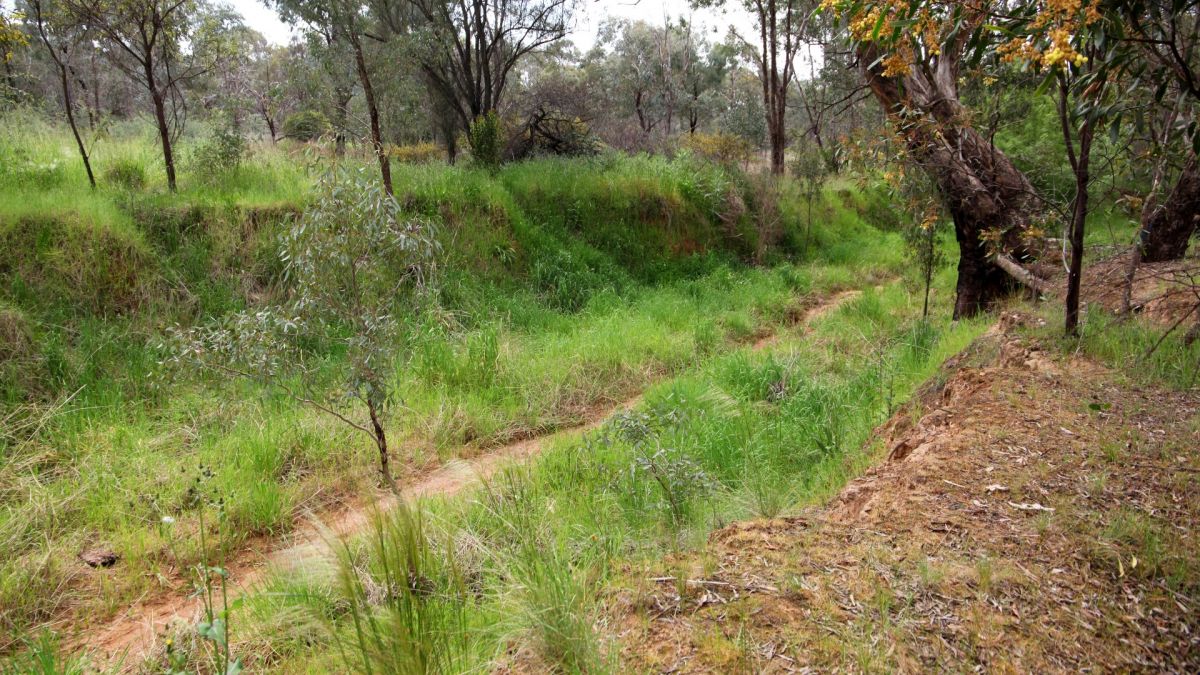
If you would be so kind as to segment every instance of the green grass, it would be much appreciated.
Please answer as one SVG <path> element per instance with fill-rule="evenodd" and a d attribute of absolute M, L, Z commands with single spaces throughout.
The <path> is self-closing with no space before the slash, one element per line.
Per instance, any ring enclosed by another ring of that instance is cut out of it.
<path fill-rule="evenodd" d="M 934 290 L 935 319 L 923 323 L 893 211 L 879 193 L 836 181 L 816 205 L 810 233 L 798 188 L 785 180 L 776 191 L 779 222 L 764 230 L 757 216 L 766 201 L 756 180 L 684 159 L 608 156 L 585 160 L 539 160 L 506 167 L 496 175 L 463 167 L 396 167 L 397 197 L 406 210 L 441 222 L 444 252 L 436 313 L 412 318 L 394 379 L 401 403 L 385 421 L 405 476 L 449 458 L 576 424 L 601 408 L 648 390 L 644 405 L 585 438 L 561 441 L 528 466 L 515 467 L 467 498 L 434 502 L 380 521 L 373 536 L 350 542 L 333 574 L 318 568 L 276 579 L 237 609 L 236 645 L 258 667 L 310 673 L 349 669 L 465 671 L 515 659 L 568 671 L 620 669 L 612 652 L 596 636 L 597 599 L 611 575 L 696 545 L 714 528 L 737 518 L 774 516 L 827 498 L 873 459 L 868 433 L 985 325 L 946 320 L 954 270 L 940 270 Z M 274 390 L 209 374 L 169 373 L 158 345 L 168 325 L 196 325 L 274 302 L 289 291 L 278 260 L 278 237 L 304 208 L 316 154 L 300 147 L 259 147 L 239 169 L 201 179 L 184 164 L 179 195 L 166 193 L 145 128 L 118 128 L 96 148 L 97 169 L 124 166 L 147 177 L 144 188 L 88 187 L 61 130 L 29 118 L 9 118 L 1 134 L 0 212 L 0 354 L 13 356 L 0 366 L 0 620 L 0 651 L 20 648 L 30 658 L 53 658 L 54 643 L 38 631 L 51 620 L 99 621 L 197 562 L 224 559 L 253 537 L 285 535 L 300 515 L 372 486 L 375 454 L 363 437 Z M 1140 326 L 1105 328 L 1089 313 L 1083 343 L 1090 352 L 1118 362 L 1153 337 Z M 816 321 L 813 333 L 752 353 L 749 342 L 786 329 L 814 302 L 848 288 L 864 294 Z M 1185 386 L 1195 354 L 1170 346 L 1151 359 L 1147 375 Z M 97 545 L 122 556 L 111 571 L 86 571 L 75 555 Z M 199 542 L 200 512 L 218 498 L 226 517 Z M 178 644 L 185 659 L 202 653 L 193 637 Z"/>
<path fill-rule="evenodd" d="M 16 119 L 0 136 L 1 153 L 19 159 L 0 169 L 0 237 L 8 254 L 0 266 L 0 336 L 19 358 L 0 368 L 0 523 L 0 628 L 15 639 L 52 619 L 99 620 L 197 561 L 232 552 L 250 537 L 284 535 L 302 512 L 371 486 L 374 460 L 369 445 L 336 422 L 249 383 L 204 376 L 169 376 L 157 346 L 166 326 L 204 322 L 267 303 L 288 290 L 276 254 L 276 238 L 303 206 L 310 179 L 295 150 L 262 147 L 236 171 L 201 181 L 184 167 L 178 196 L 164 191 L 144 128 L 118 128 L 96 148 L 97 171 L 121 163 L 139 167 L 149 183 L 142 189 L 88 188 L 62 131 L 32 119 Z M 407 210 L 441 220 L 446 238 L 439 315 L 415 319 L 410 358 L 394 374 L 403 405 L 387 422 L 391 437 L 402 439 L 400 463 L 413 472 L 444 458 L 577 423 L 596 408 L 631 396 L 657 381 L 690 371 L 754 338 L 788 325 L 810 298 L 897 275 L 903 265 L 890 234 L 882 245 L 854 208 L 828 208 L 815 232 L 827 241 L 862 238 L 859 257 L 814 246 L 801 266 L 782 262 L 767 269 L 748 265 L 743 237 L 754 234 L 749 211 L 724 221 L 719 207 L 749 185 L 717 168 L 655 159 L 614 157 L 595 160 L 544 160 L 505 168 L 499 175 L 452 167 L 396 167 L 397 195 Z M 226 519 L 207 552 L 197 544 L 198 508 L 215 495 L 224 499 Z M 82 568 L 75 555 L 96 545 L 121 555 L 119 566 L 100 573 Z M 532 564 L 527 569 L 530 594 L 571 592 Z M 163 515 L 176 519 L 174 547 L 161 524 Z"/>
<path fill-rule="evenodd" d="M 674 552 L 703 544 L 709 531 L 733 520 L 761 515 L 764 501 L 775 514 L 824 500 L 875 456 L 864 444 L 870 432 L 950 355 L 965 347 L 986 325 L 982 322 L 924 324 L 916 319 L 921 309 L 898 283 L 877 292 L 872 289 L 818 322 L 810 337 L 787 340 L 766 352 L 734 351 L 651 388 L 643 406 L 582 438 L 560 442 L 527 466 L 512 467 L 470 497 L 426 502 L 426 545 L 453 559 L 473 585 L 467 608 L 475 620 L 475 660 L 455 670 L 486 669 L 516 646 L 527 666 L 571 672 L 620 669 L 592 628 L 606 579 L 617 570 L 636 570 Z M 306 648 L 291 653 L 275 649 L 273 666 L 300 673 L 329 658 L 325 651 Z M 320 606 L 307 601 L 328 584 L 317 576 L 290 606 L 296 615 Z M 328 641 L 348 630 L 352 617 L 343 617 L 323 639 Z M 363 617 L 389 611 L 386 604 L 355 608 Z M 369 558 L 375 543 L 360 541 L 349 546 Z M 275 644 L 272 638 L 255 635 L 252 644 Z"/>

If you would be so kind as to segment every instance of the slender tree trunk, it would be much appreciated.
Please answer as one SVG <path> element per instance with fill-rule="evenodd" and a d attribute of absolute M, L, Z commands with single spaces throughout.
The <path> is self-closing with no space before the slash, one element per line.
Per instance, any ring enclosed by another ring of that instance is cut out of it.
<path fill-rule="evenodd" d="M 1071 251 L 1068 273 L 1068 285 L 1065 303 L 1065 331 L 1067 335 L 1078 336 L 1078 330 L 1085 228 L 1088 210 L 1090 179 L 1090 155 L 1094 130 L 1094 124 L 1090 116 L 1085 117 L 1079 131 L 1079 146 L 1076 154 L 1068 109 L 1069 92 L 1066 80 L 1060 80 L 1059 115 L 1069 160 L 1075 175 L 1075 193 L 1069 231 Z"/>
<path fill-rule="evenodd" d="M 389 449 L 386 434 L 378 415 L 377 407 L 374 402 L 368 398 L 367 402 L 373 433 L 376 443 L 379 458 L 381 477 L 385 485 L 394 492 L 397 488 L 390 467 Z"/>
<path fill-rule="evenodd" d="M 150 91 L 155 113 L 157 128 L 160 136 L 168 187 L 172 192 L 177 191 L 176 170 L 170 133 L 165 107 L 165 101 L 162 94 L 151 79 Z M 154 76 L 150 71 L 150 77 Z"/>
<path fill-rule="evenodd" d="M 783 175 L 785 171 L 786 132 L 785 123 L 782 115 L 776 110 L 772 115 L 769 133 L 771 149 L 771 172 L 775 175 Z"/>
<path fill-rule="evenodd" d="M 936 229 L 932 224 L 926 234 L 925 250 L 923 264 L 924 289 L 923 302 L 923 311 L 922 315 L 923 319 L 928 319 L 929 307 L 929 300 L 934 269 L 935 255 L 935 248 L 937 244 Z"/>
<path fill-rule="evenodd" d="M 90 186 L 94 190 L 97 186 L 88 151 L 79 131 L 74 112 L 73 100 L 66 67 L 60 62 L 58 66 L 60 73 L 60 82 L 64 99 L 64 106 L 68 122 L 84 165 Z"/>
<path fill-rule="evenodd" d="M 70 70 L 67 61 L 70 47 L 63 46 L 60 53 L 59 48 L 51 41 L 40 2 L 34 2 L 33 6 L 38 36 L 58 70 L 64 109 L 67 119 L 83 163 L 91 189 L 95 190 L 97 186 L 86 145 L 83 140 L 76 121 L 74 111 L 74 103 L 71 89 L 70 76 Z M 86 88 L 84 93 L 86 98 Z"/>
<path fill-rule="evenodd" d="M 90 61 L 92 73 L 92 88 L 91 92 L 92 96 L 89 117 L 89 124 L 94 132 L 94 126 L 101 116 L 100 93 L 100 81 L 99 72 L 97 64 L 96 50 L 92 49 L 91 54 Z"/>
<path fill-rule="evenodd" d="M 390 162 L 383 144 L 379 112 L 372 83 L 366 65 L 361 43 L 356 35 L 352 40 L 355 56 L 356 68 L 368 110 L 373 149 L 376 155 L 380 168 L 380 173 L 385 190 L 390 195 L 394 194 L 390 168 Z"/>
<path fill-rule="evenodd" d="M 1184 256 L 1200 221 L 1200 167 L 1194 153 L 1189 159 L 1171 193 L 1163 204 L 1154 210 L 1144 222 L 1142 230 L 1141 257 L 1143 262 L 1160 262 L 1180 259 Z"/>
<path fill-rule="evenodd" d="M 339 158 L 343 157 L 345 153 L 349 115 L 349 105 L 354 93 L 349 87 L 337 87 L 334 91 L 335 95 L 334 126 L 335 148 L 335 156 Z"/>

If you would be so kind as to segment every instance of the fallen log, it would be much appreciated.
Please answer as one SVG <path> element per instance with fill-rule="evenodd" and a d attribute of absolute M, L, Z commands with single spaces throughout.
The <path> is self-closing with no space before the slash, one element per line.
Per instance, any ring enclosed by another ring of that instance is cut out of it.
<path fill-rule="evenodd" d="M 996 265 L 1020 283 L 1043 295 L 1052 295 L 1052 287 L 1047 281 L 1037 276 L 1022 266 L 1008 254 L 1001 254 L 996 257 Z"/>

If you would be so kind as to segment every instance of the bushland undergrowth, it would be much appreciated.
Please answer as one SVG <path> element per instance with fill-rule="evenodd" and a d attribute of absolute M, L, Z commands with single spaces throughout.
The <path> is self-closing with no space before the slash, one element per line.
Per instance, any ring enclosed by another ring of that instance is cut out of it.
<path fill-rule="evenodd" d="M 0 421 L 0 548 L 0 630 L 7 650 L 47 621 L 67 619 L 78 626 L 101 619 L 142 594 L 174 589 L 181 572 L 202 561 L 229 556 L 250 538 L 286 533 L 300 514 L 371 484 L 372 450 L 337 425 L 256 384 L 206 376 L 167 377 L 160 345 L 169 326 L 205 325 L 235 312 L 273 305 L 290 292 L 278 254 L 280 237 L 307 203 L 310 180 L 306 150 L 261 150 L 224 174 L 189 183 L 185 174 L 178 196 L 167 196 L 149 169 L 147 181 L 110 180 L 94 192 L 79 188 L 55 130 L 27 121 L 0 132 L 0 211 Z M 904 267 L 893 235 L 882 235 L 861 218 L 874 196 L 856 191 L 820 203 L 810 257 L 799 260 L 802 207 L 786 183 L 777 197 L 780 216 L 769 247 L 760 246 L 755 191 L 743 176 L 690 159 L 603 157 L 586 160 L 538 160 L 489 171 L 439 166 L 396 167 L 397 196 L 405 212 L 438 222 L 442 241 L 437 314 L 406 317 L 412 357 L 390 374 L 403 397 L 385 425 L 399 444 L 400 478 L 442 460 L 578 422 L 599 405 L 611 403 L 791 323 L 815 296 L 895 276 Z M 99 146 L 94 160 L 102 178 L 109 166 L 135 175 L 151 158 L 144 137 L 119 135 Z M 223 501 L 224 523 L 202 549 L 190 493 L 199 475 Z M 119 560 L 111 569 L 89 570 L 76 557 L 92 547 L 113 551 Z M 172 546 L 161 526 L 163 517 L 174 520 Z M 323 353 L 331 373 L 341 353 Z"/>
<path fill-rule="evenodd" d="M 893 208 L 876 191 L 835 179 L 811 206 L 789 180 L 763 190 L 755 179 L 693 160 L 602 155 L 588 160 L 535 160 L 493 171 L 432 165 L 396 167 L 397 196 L 404 213 L 437 223 L 442 246 L 435 313 L 403 317 L 408 357 L 387 375 L 402 398 L 386 422 L 401 480 L 443 460 L 578 423 L 600 407 L 651 389 L 642 405 L 587 436 L 558 444 L 528 466 L 512 468 L 466 499 L 428 503 L 378 519 L 373 534 L 347 543 L 336 565 L 282 577 L 237 605 L 232 654 L 252 667 L 304 671 L 476 670 L 511 663 L 569 671 L 620 669 L 594 627 L 608 574 L 701 542 L 709 531 L 739 517 L 774 516 L 827 497 L 873 458 L 868 432 L 985 326 L 979 322 L 949 323 L 938 310 L 924 322 Z M 169 326 L 204 326 L 238 312 L 276 305 L 290 293 L 278 241 L 309 201 L 311 152 L 292 147 L 266 151 L 167 197 L 154 180 L 110 180 L 94 193 L 82 189 L 71 165 L 31 159 L 57 156 L 55 131 L 29 123 L 25 132 L 0 132 L 0 197 L 0 520 L 0 650 L 22 649 L 35 660 L 59 648 L 42 626 L 57 620 L 82 630 L 146 593 L 183 592 L 182 573 L 231 556 L 250 539 L 286 534 L 299 516 L 372 485 L 376 451 L 336 423 L 252 382 L 200 375 L 168 377 L 159 345 Z M 1195 355 L 1174 338 L 1138 362 L 1160 333 L 1133 322 L 1108 329 L 1109 318 L 1093 311 L 1072 345 L 1178 387 L 1193 387 Z M 816 300 L 847 288 L 865 291 L 804 333 L 755 353 L 745 345 L 791 326 Z M 145 139 L 126 137 L 100 146 L 96 167 L 149 177 Z M 180 639 L 158 665 L 205 669 L 206 643 Z M 94 547 L 119 555 L 113 568 L 90 570 L 76 556 Z M 331 376 L 345 355 L 332 347 L 311 364 L 314 377 Z M 951 269 L 935 274 L 933 307 L 943 306 L 954 281 Z M 203 503 L 221 503 L 221 525 L 201 535 Z"/>
<path fill-rule="evenodd" d="M 326 565 L 310 564 L 305 574 L 277 578 L 248 600 L 243 615 L 243 647 L 263 666 L 303 672 L 345 668 L 360 672 L 399 672 L 388 664 L 436 653 L 449 672 L 484 670 L 501 665 L 569 672 L 621 670 L 596 630 L 609 574 L 660 561 L 664 555 L 702 545 L 710 531 L 738 518 L 776 516 L 826 498 L 874 458 L 874 448 L 863 447 L 871 431 L 949 356 L 961 349 L 985 328 L 983 322 L 922 322 L 920 302 L 896 282 L 845 303 L 811 328 L 760 352 L 741 348 L 652 387 L 640 408 L 617 415 L 595 432 L 556 444 L 528 465 L 511 467 L 467 498 L 435 499 L 379 517 L 373 532 L 346 545 L 333 576 Z M 386 622 L 389 631 L 374 631 L 368 647 L 362 647 L 361 627 Z M 426 590 L 387 595 L 397 577 L 409 580 L 398 586 Z M 439 560 L 437 567 L 418 564 L 422 560 Z"/>

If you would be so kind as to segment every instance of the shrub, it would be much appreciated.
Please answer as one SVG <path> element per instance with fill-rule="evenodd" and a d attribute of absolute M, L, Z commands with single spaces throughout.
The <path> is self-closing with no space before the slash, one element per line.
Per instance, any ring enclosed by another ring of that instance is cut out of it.
<path fill-rule="evenodd" d="M 682 146 L 696 155 L 725 166 L 735 166 L 748 162 L 751 157 L 752 149 L 750 141 L 739 135 L 720 133 L 694 133 L 683 137 Z"/>
<path fill-rule="evenodd" d="M 501 119 L 495 111 L 490 111 L 486 114 L 479 116 L 471 125 L 468 138 L 474 160 L 478 165 L 492 170 L 499 169 L 505 144 L 503 125 Z"/>
<path fill-rule="evenodd" d="M 442 158 L 443 150 L 433 142 L 420 142 L 420 143 L 400 145 L 389 145 L 387 149 L 389 156 L 398 163 L 405 164 L 424 164 L 438 161 Z"/>
<path fill-rule="evenodd" d="M 236 169 L 240 165 L 248 150 L 246 141 L 238 131 L 230 125 L 220 124 L 194 149 L 190 159 L 192 171 L 205 178 L 212 178 Z"/>
<path fill-rule="evenodd" d="M 793 175 L 800 185 L 804 194 L 806 206 L 806 219 L 804 241 L 805 251 L 811 244 L 811 239 L 813 220 L 813 204 L 821 196 L 823 188 L 829 177 L 829 163 L 826 156 L 818 147 L 810 143 L 806 142 L 797 145 L 794 151 L 795 157 L 792 163 L 791 170 Z"/>
<path fill-rule="evenodd" d="M 371 436 L 377 446 L 384 485 L 395 488 L 389 464 L 390 446 L 379 418 L 394 401 L 394 382 L 389 376 L 398 366 L 405 327 L 400 317 L 414 314 L 433 295 L 426 291 L 440 248 L 434 235 L 434 222 L 406 216 L 398 202 L 363 167 L 348 169 L 338 166 L 320 180 L 316 198 L 296 225 L 283 234 L 280 253 L 291 288 L 291 302 L 283 306 L 240 312 L 209 325 L 169 330 L 172 363 L 191 365 L 208 372 L 246 376 L 279 388 L 296 399 Z M 331 393 L 319 391 L 326 373 L 314 367 L 314 346 L 340 343 L 346 358 L 340 369 L 345 386 Z M 337 412 L 347 397 L 360 403 L 356 412 Z"/>
<path fill-rule="evenodd" d="M 112 185 L 124 190 L 133 191 L 142 189 L 146 183 L 146 175 L 144 166 L 139 162 L 132 160 L 122 159 L 105 168 L 102 174 L 102 183 Z"/>
<path fill-rule="evenodd" d="M 284 137 L 299 141 L 308 142 L 316 140 L 329 131 L 330 124 L 326 116 L 318 111 L 308 110 L 292 114 L 286 117 L 283 124 L 283 133 Z"/>

